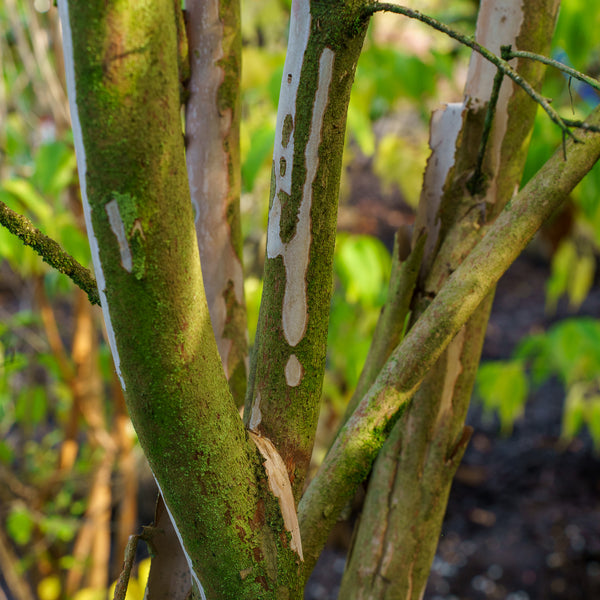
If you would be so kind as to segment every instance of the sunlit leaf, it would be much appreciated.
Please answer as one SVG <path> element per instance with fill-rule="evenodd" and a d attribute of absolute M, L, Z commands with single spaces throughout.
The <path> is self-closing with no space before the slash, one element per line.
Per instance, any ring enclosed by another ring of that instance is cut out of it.
<path fill-rule="evenodd" d="M 29 510 L 24 505 L 18 504 L 14 504 L 11 508 L 6 520 L 6 531 L 15 543 L 22 546 L 27 544 L 30 540 L 35 526 L 35 522 Z"/>
<path fill-rule="evenodd" d="M 39 600 L 58 600 L 61 594 L 61 588 L 60 577 L 53 575 L 44 578 L 38 583 L 37 590 Z"/>
<path fill-rule="evenodd" d="M 528 391 L 528 385 L 522 361 L 518 360 L 498 361 L 481 364 L 477 374 L 477 391 L 485 410 L 490 414 L 497 413 L 500 419 L 501 428 L 504 433 L 510 432 L 513 424 L 523 413 L 524 406 Z"/>
<path fill-rule="evenodd" d="M 131 577 L 128 582 L 125 600 L 143 600 L 144 596 L 144 588 L 138 581 L 135 577 Z M 116 580 L 109 589 L 108 598 L 114 598 L 114 593 L 116 586 Z"/>
<path fill-rule="evenodd" d="M 357 302 L 369 305 L 381 305 L 384 299 L 391 260 L 388 252 L 381 242 L 375 238 L 368 236 L 340 236 L 337 243 L 334 267 L 346 291 L 346 296 L 349 302 Z"/>
<path fill-rule="evenodd" d="M 569 390 L 566 398 L 563 412 L 562 427 L 562 434 L 565 439 L 570 440 L 578 434 L 584 424 L 586 408 L 585 394 L 586 388 L 585 384 L 579 383 L 575 383 Z"/>
<path fill-rule="evenodd" d="M 577 310 L 581 305 L 588 295 L 593 284 L 595 271 L 595 257 L 588 253 L 579 257 L 574 267 L 570 280 L 570 284 L 568 292 L 571 310 Z"/>
<path fill-rule="evenodd" d="M 41 223 L 46 223 L 52 215 L 52 208 L 37 191 L 30 182 L 19 178 L 4 180 L 2 183 L 2 188 L 11 194 L 20 201 L 33 216 Z"/>
<path fill-rule="evenodd" d="M 106 600 L 106 590 L 102 590 L 89 588 L 85 588 L 78 591 L 73 595 L 72 600 Z"/>
<path fill-rule="evenodd" d="M 248 277 L 244 283 L 244 288 L 246 304 L 248 326 L 250 343 L 253 344 L 255 337 L 258 319 L 263 286 L 262 281 L 254 277 Z"/>
<path fill-rule="evenodd" d="M 142 589 L 145 589 L 149 575 L 151 564 L 151 558 L 147 558 L 139 562 L 137 570 L 138 574 L 137 579 Z"/>
<path fill-rule="evenodd" d="M 552 273 L 546 284 L 547 303 L 547 307 L 550 312 L 554 312 L 559 299 L 569 288 L 569 284 L 572 272 L 577 262 L 577 252 L 574 243 L 569 239 L 562 242 L 555 253 L 552 260 Z"/>

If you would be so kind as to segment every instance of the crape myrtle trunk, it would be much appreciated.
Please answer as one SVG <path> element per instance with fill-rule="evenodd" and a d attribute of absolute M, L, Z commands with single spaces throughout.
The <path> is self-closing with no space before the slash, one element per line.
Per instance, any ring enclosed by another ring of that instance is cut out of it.
<path fill-rule="evenodd" d="M 493 297 L 492 291 L 452 341 L 427 375 L 380 452 L 370 479 L 363 515 L 360 521 L 341 589 L 343 598 L 422 598 L 440 532 L 452 480 L 470 437 L 470 430 L 464 426 Z M 503 82 L 495 108 L 493 126 L 485 151 L 478 187 L 473 187 L 486 114 L 488 110 L 496 69 L 474 53 L 469 69 L 463 102 L 436 112 L 432 118 L 430 140 L 432 154 L 428 161 L 415 227 L 414 244 L 427 232 L 423 260 L 412 302 L 412 322 L 416 321 L 452 273 L 481 238 L 486 224 L 493 221 L 519 187 L 537 105 L 509 79 Z M 484 1 L 480 5 L 476 35 L 478 42 L 499 56 L 502 44 L 544 55 L 548 52 L 559 4 L 556 0 L 541 0 L 525 3 Z M 522 76 L 539 90 L 544 72 L 542 64 L 520 60 L 515 66 Z"/>

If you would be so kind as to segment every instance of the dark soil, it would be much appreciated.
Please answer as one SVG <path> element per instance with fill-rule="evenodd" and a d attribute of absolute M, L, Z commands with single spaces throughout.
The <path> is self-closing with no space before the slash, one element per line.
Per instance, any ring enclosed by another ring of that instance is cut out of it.
<path fill-rule="evenodd" d="M 437 553 L 425 595 L 425 600 L 591 600 L 600 598 L 600 462 L 594 453 L 591 441 L 585 434 L 567 446 L 560 438 L 564 391 L 558 381 L 551 381 L 533 392 L 527 404 L 524 417 L 516 423 L 511 436 L 501 437 L 497 421 L 485 419 L 480 406 L 474 401 L 467 422 L 474 427 L 474 434 L 453 485 Z M 521 257 L 500 281 L 483 350 L 483 360 L 508 358 L 519 340 L 526 334 L 548 327 L 553 320 L 568 316 L 563 307 L 551 318 L 544 312 L 544 286 L 549 273 L 548 263 L 531 252 Z M 343 551 L 329 549 L 317 567 L 307 589 L 306 600 L 334 599 L 344 564 Z M 578 313 L 597 317 L 600 313 L 600 289 L 596 288 Z"/>

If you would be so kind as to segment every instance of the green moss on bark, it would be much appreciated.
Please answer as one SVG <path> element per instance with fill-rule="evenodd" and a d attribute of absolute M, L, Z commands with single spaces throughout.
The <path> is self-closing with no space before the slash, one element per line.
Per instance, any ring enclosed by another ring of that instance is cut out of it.
<path fill-rule="evenodd" d="M 333 253 L 335 241 L 338 193 L 347 109 L 356 65 L 366 30 L 366 23 L 354 30 L 348 25 L 355 22 L 361 2 L 351 2 L 333 7 L 327 3 L 311 1 L 311 27 L 307 47 L 302 64 L 294 114 L 284 115 L 282 139 L 275 142 L 287 147 L 293 131 L 294 141 L 293 164 L 284 164 L 287 176 L 291 168 L 291 193 L 282 204 L 280 228 L 282 242 L 289 242 L 295 234 L 307 173 L 305 152 L 311 129 L 321 56 L 326 47 L 334 53 L 332 73 L 318 151 L 318 165 L 312 188 L 309 262 L 305 277 L 307 293 L 307 324 L 301 342 L 290 347 L 282 331 L 282 308 L 287 275 L 281 257 L 266 259 L 263 294 L 246 404 L 245 421 L 250 422 L 253 402 L 259 404 L 262 417 L 259 430 L 275 444 L 288 469 L 297 501 L 302 490 L 311 454 L 318 416 L 325 362 L 328 319 L 331 298 Z M 285 367 L 292 354 L 299 360 L 303 374 L 298 385 L 287 385 Z M 276 190 L 272 177 L 271 198 Z"/>
<path fill-rule="evenodd" d="M 298 558 L 280 535 L 284 530 L 277 503 L 265 487 L 262 463 L 254 444 L 248 440 L 229 389 L 217 350 L 205 300 L 181 135 L 177 26 L 172 2 L 106 3 L 99 1 L 73 3 L 69 8 L 75 59 L 77 102 L 87 160 L 86 184 L 93 225 L 106 285 L 106 295 L 131 417 L 143 448 L 177 524 L 195 569 L 209 598 L 275 598 L 280 585 L 289 586 L 291 598 L 298 598 L 298 579 L 289 566 Z M 105 202 L 118 197 L 126 232 L 143 232 L 145 263 L 142 279 L 122 267 L 118 241 L 106 216 Z M 273 542 L 262 550 L 263 540 L 271 535 Z M 269 568 L 275 556 L 276 570 Z M 133 218 L 133 230 L 128 225 Z"/>

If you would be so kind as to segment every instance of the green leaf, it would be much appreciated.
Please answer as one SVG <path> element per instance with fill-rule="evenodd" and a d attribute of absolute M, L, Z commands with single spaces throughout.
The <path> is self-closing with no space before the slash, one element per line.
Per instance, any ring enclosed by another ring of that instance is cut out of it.
<path fill-rule="evenodd" d="M 589 252 L 578 258 L 570 277 L 570 283 L 568 291 L 570 302 L 570 308 L 577 311 L 588 295 L 593 283 L 595 271 L 595 257 Z"/>
<path fill-rule="evenodd" d="M 0 462 L 8 465 L 12 463 L 14 459 L 14 451 L 11 446 L 7 445 L 9 444 L 3 440 L 0 440 Z"/>
<path fill-rule="evenodd" d="M 47 411 L 46 390 L 41 386 L 36 386 L 33 388 L 25 388 L 21 390 L 17 397 L 15 405 L 15 417 L 17 422 L 28 425 L 37 425 L 45 419 Z"/>
<path fill-rule="evenodd" d="M 335 254 L 334 269 L 346 291 L 346 297 L 349 302 L 358 303 L 367 306 L 381 306 L 385 298 L 387 278 L 389 274 L 391 260 L 388 251 L 380 241 L 370 236 L 362 235 L 360 236 L 339 236 Z"/>
<path fill-rule="evenodd" d="M 255 338 L 258 319 L 263 286 L 263 282 L 257 278 L 253 277 L 248 277 L 244 283 L 244 289 L 247 313 L 247 317 L 249 334 L 249 338 L 250 344 L 253 344 Z"/>
<path fill-rule="evenodd" d="M 518 360 L 489 362 L 482 364 L 478 370 L 476 383 L 478 395 L 487 413 L 497 413 L 500 419 L 502 433 L 510 433 L 516 419 L 522 416 L 528 392 L 528 385 L 522 361 Z"/>
<path fill-rule="evenodd" d="M 600 395 L 595 395 L 588 399 L 586 419 L 587 426 L 593 441 L 596 452 L 600 451 Z"/>
<path fill-rule="evenodd" d="M 552 270 L 551 275 L 546 284 L 547 308 L 549 312 L 555 312 L 557 303 L 561 296 L 568 291 L 572 272 L 577 262 L 577 252 L 574 243 L 569 239 L 562 241 L 552 259 Z"/>
<path fill-rule="evenodd" d="M 547 336 L 544 332 L 543 334 L 528 335 L 520 341 L 513 354 L 513 358 L 525 361 L 528 363 L 531 361 L 531 373 L 534 384 L 539 385 L 549 377 L 553 371 L 549 354 L 550 350 Z"/>
<path fill-rule="evenodd" d="M 4 180 L 2 183 L 2 188 L 11 194 L 23 204 L 29 212 L 31 212 L 36 220 L 41 223 L 45 223 L 49 221 L 52 215 L 52 208 L 36 190 L 30 182 L 26 180 L 18 178 Z"/>
<path fill-rule="evenodd" d="M 6 520 L 6 529 L 10 537 L 17 545 L 24 546 L 31 540 L 32 534 L 35 526 L 35 522 L 29 510 L 23 504 L 14 504 L 11 508 Z"/>
<path fill-rule="evenodd" d="M 44 387 L 40 386 L 36 386 L 31 392 L 30 409 L 30 417 L 32 425 L 38 425 L 44 421 L 46 417 L 48 405 L 47 404 L 47 393 Z"/>
<path fill-rule="evenodd" d="M 50 539 L 57 539 L 63 542 L 68 542 L 72 540 L 77 532 L 78 528 L 78 523 L 77 519 L 53 515 L 45 517 L 40 521 L 40 527 L 43 533 Z"/>
<path fill-rule="evenodd" d="M 273 143 L 275 131 L 271 125 L 265 125 L 253 133 L 251 140 L 249 149 L 241 168 L 242 172 L 242 183 L 244 191 L 248 192 L 253 189 L 256 177 L 262 167 L 273 152 Z"/>
<path fill-rule="evenodd" d="M 423 177 L 423 166 L 426 161 L 429 150 L 425 138 L 422 145 L 417 140 L 400 137 L 393 133 L 385 135 L 379 142 L 373 165 L 374 172 L 379 176 L 385 185 L 396 185 L 409 205 L 416 209 L 420 196 Z"/>
<path fill-rule="evenodd" d="M 579 432 L 584 424 L 586 408 L 585 393 L 588 386 L 578 383 L 571 386 L 566 397 L 563 414 L 562 427 L 562 436 L 567 440 L 573 439 Z"/>
<path fill-rule="evenodd" d="M 348 115 L 347 119 L 348 127 L 348 132 L 357 143 L 362 153 L 367 157 L 372 156 L 375 150 L 375 137 L 371 122 L 367 115 L 357 107 L 356 103 L 351 103 L 348 109 Z"/>
<path fill-rule="evenodd" d="M 44 194 L 55 196 L 73 182 L 75 174 L 76 162 L 74 150 L 63 142 L 56 141 L 44 144 L 39 148 L 35 158 L 35 168 L 32 177 L 32 181 L 36 188 Z"/>
<path fill-rule="evenodd" d="M 600 370 L 600 321 L 590 318 L 577 318 L 563 321 L 551 328 L 548 333 L 548 340 L 552 370 L 561 378 L 568 388 L 577 381 L 593 381 Z"/>

